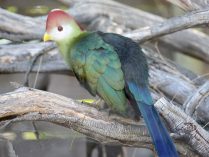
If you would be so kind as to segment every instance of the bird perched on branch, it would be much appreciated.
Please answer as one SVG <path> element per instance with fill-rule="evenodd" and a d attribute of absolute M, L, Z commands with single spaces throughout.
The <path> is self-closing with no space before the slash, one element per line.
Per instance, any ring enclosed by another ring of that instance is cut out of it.
<path fill-rule="evenodd" d="M 44 41 L 52 40 L 55 41 L 63 57 L 68 64 L 70 68 L 74 73 L 79 82 L 94 96 L 99 95 L 111 109 L 119 113 L 124 114 L 127 112 L 127 103 L 132 105 L 137 113 L 141 113 L 151 136 L 156 150 L 159 157 L 178 157 L 178 154 L 170 136 L 160 119 L 160 117 L 153 104 L 152 98 L 148 88 L 148 65 L 144 54 L 138 44 L 130 39 L 117 34 L 98 32 L 89 32 L 82 30 L 72 16 L 61 10 L 55 9 L 48 14 L 46 25 L 46 31 L 44 37 Z"/>

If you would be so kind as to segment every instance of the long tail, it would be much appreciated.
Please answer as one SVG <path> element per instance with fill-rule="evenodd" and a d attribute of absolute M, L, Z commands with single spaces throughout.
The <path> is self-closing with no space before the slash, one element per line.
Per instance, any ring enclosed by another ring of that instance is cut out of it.
<path fill-rule="evenodd" d="M 151 136 L 156 150 L 159 157 L 178 157 L 178 154 L 170 136 L 162 122 L 161 123 L 160 117 L 153 104 L 151 96 L 149 91 L 147 87 L 139 87 L 134 83 L 128 83 L 129 90 L 132 94 L 139 109 L 144 119 L 148 129 Z"/>

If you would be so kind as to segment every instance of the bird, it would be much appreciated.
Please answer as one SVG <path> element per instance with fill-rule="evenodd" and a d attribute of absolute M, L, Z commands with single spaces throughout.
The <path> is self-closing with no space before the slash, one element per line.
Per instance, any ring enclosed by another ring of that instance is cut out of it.
<path fill-rule="evenodd" d="M 139 45 L 131 39 L 115 33 L 106 33 L 98 31 L 92 32 L 87 31 L 81 28 L 77 21 L 71 15 L 64 11 L 59 9 L 53 9 L 48 14 L 46 22 L 46 29 L 43 38 L 44 41 L 55 41 L 62 57 L 68 65 L 70 70 L 72 70 L 75 76 L 80 83 L 88 92 L 94 96 L 98 96 L 105 101 L 110 109 L 120 114 L 123 114 L 127 113 L 127 107 L 129 103 L 133 107 L 135 112 L 143 117 L 147 127 L 156 151 L 159 157 L 178 157 L 178 153 L 173 142 L 154 105 L 149 88 L 149 84 L 148 77 L 149 77 L 147 61 L 145 55 Z"/>

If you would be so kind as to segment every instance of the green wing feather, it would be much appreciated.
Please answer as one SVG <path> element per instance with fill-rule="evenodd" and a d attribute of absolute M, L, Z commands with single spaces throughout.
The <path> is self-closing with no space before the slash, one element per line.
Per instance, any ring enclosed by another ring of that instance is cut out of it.
<path fill-rule="evenodd" d="M 92 34 L 87 37 L 78 43 L 72 51 L 71 56 L 71 60 L 73 69 L 78 79 L 93 95 L 97 94 L 102 97 L 107 104 L 114 110 L 121 113 L 125 113 L 126 107 L 126 99 L 124 90 L 124 86 L 125 86 L 123 73 L 121 69 L 121 64 L 117 54 L 111 46 L 107 44 L 98 36 Z"/>

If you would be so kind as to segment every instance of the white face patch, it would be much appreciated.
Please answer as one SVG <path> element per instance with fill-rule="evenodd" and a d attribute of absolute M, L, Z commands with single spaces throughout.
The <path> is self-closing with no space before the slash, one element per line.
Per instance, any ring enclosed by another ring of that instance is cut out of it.
<path fill-rule="evenodd" d="M 54 41 L 60 41 L 67 38 L 68 37 L 72 35 L 73 35 L 73 27 L 72 29 L 71 25 L 62 25 L 62 27 L 61 25 L 62 29 L 60 32 L 58 29 L 58 27 L 57 27 L 53 29 L 52 30 L 50 33 L 50 34 L 52 37 Z"/>

